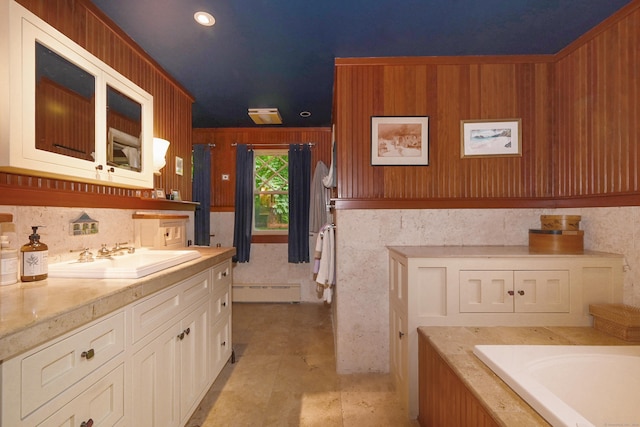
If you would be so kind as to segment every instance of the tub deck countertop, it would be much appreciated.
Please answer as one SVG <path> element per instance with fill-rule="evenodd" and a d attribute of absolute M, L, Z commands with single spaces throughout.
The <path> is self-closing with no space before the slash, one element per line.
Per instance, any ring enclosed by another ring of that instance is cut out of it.
<path fill-rule="evenodd" d="M 419 327 L 418 333 L 426 338 L 440 355 L 498 423 L 507 426 L 550 426 L 547 422 L 513 391 L 479 359 L 473 353 L 473 347 L 480 344 L 491 345 L 606 345 L 633 345 L 638 343 L 628 342 L 606 334 L 589 327 Z"/>
<path fill-rule="evenodd" d="M 200 258 L 136 279 L 90 279 L 68 278 L 49 278 L 43 281 L 18 283 L 0 287 L 0 362 L 81 326 L 144 297 L 170 286 L 232 257 L 235 253 L 235 248 L 192 248 L 200 252 Z"/>

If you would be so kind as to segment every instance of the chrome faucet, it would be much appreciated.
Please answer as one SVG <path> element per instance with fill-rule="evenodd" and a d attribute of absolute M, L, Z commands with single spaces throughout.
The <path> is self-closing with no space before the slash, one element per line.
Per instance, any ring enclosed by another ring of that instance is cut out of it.
<path fill-rule="evenodd" d="M 126 251 L 128 252 L 127 253 L 131 254 L 135 252 L 135 247 L 131 246 L 122 246 L 120 245 L 125 245 L 129 242 L 125 242 L 121 243 L 116 243 L 114 247 L 111 250 L 111 254 L 114 255 L 121 255 Z"/>

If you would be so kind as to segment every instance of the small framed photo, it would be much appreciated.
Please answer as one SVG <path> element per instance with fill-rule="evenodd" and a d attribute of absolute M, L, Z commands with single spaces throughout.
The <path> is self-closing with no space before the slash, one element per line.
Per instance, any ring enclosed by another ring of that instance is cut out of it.
<path fill-rule="evenodd" d="M 177 201 L 181 201 L 181 198 L 179 190 L 171 190 L 171 200 Z"/>
<path fill-rule="evenodd" d="M 165 199 L 165 194 L 164 189 L 158 188 L 159 189 L 154 189 L 154 190 L 152 194 L 153 198 L 160 199 Z"/>
<path fill-rule="evenodd" d="M 521 123 L 521 119 L 506 119 L 502 120 L 461 120 L 461 158 L 474 157 L 510 157 L 521 156 L 521 135 L 520 131 Z"/>
<path fill-rule="evenodd" d="M 429 165 L 429 116 L 394 117 L 388 116 L 371 116 L 371 165 Z"/>
<path fill-rule="evenodd" d="M 175 159 L 175 173 L 180 176 L 184 175 L 183 174 L 183 158 L 176 156 Z"/>

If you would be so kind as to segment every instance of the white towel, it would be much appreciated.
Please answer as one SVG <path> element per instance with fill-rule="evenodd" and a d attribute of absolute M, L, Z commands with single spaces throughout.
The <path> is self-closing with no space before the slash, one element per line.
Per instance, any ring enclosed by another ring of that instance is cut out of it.
<path fill-rule="evenodd" d="M 319 259 L 317 270 L 314 266 L 314 272 L 316 272 L 316 282 L 324 288 L 323 293 L 323 300 L 330 304 L 332 299 L 332 291 L 331 287 L 335 284 L 335 242 L 334 229 L 333 225 L 328 225 L 323 226 L 316 242 L 316 245 L 314 258 Z"/>

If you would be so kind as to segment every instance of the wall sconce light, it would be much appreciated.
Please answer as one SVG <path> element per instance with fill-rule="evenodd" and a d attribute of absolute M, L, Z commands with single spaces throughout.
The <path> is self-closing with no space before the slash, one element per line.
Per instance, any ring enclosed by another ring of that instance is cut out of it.
<path fill-rule="evenodd" d="M 166 164 L 165 156 L 170 143 L 168 140 L 153 137 L 153 163 L 154 175 L 161 175 L 160 171 Z"/>

